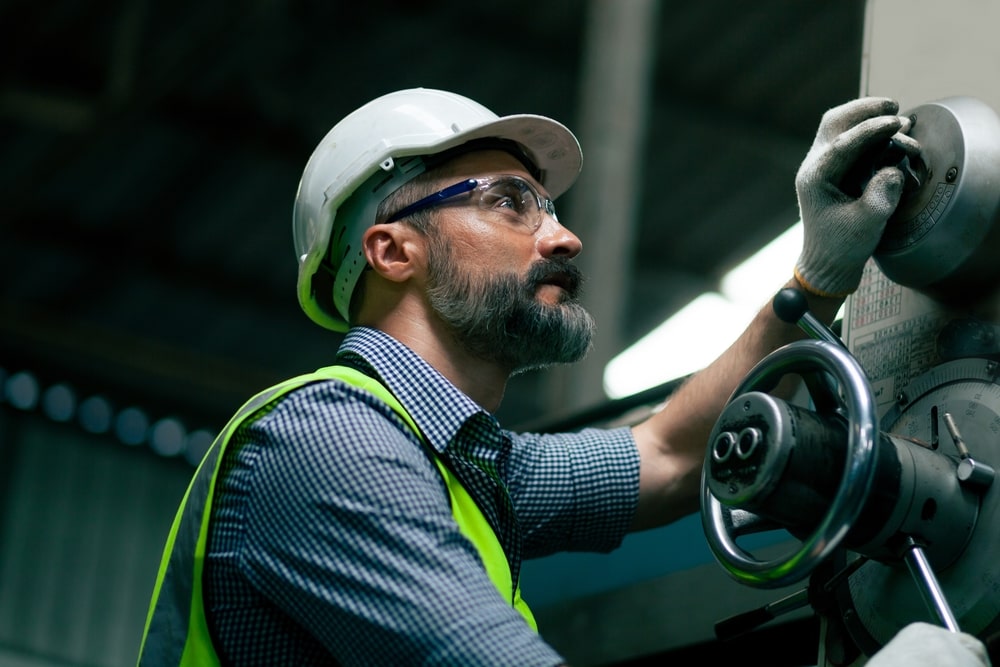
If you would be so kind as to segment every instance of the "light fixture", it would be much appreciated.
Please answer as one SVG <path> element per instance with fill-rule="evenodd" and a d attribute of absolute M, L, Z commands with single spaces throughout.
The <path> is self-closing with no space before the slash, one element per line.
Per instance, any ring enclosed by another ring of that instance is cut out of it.
<path fill-rule="evenodd" d="M 802 227 L 800 221 L 788 229 L 722 278 L 719 291 L 703 293 L 631 346 L 612 359 L 605 368 L 604 389 L 609 398 L 622 398 L 684 376 L 701 369 L 720 355 L 741 334 L 755 314 L 788 280 L 802 244 Z"/>

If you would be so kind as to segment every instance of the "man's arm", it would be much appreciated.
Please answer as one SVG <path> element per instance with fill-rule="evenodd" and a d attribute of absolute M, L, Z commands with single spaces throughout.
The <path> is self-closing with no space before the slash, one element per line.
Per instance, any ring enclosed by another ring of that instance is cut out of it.
<path fill-rule="evenodd" d="M 757 314 L 745 331 L 722 355 L 706 368 L 695 374 L 678 389 L 663 409 L 633 429 L 640 454 L 640 501 L 631 530 L 639 530 L 665 524 L 698 510 L 700 477 L 709 436 L 719 415 L 737 386 L 755 364 L 772 351 L 783 345 L 805 337 L 800 327 L 779 320 L 768 302 Z M 843 298 L 825 298 L 804 291 L 796 279 L 792 279 L 784 286 L 795 288 L 806 294 L 810 310 L 824 322 L 832 322 L 843 302 Z"/>
<path fill-rule="evenodd" d="M 919 152 L 919 143 L 905 135 L 912 121 L 897 115 L 899 105 L 886 98 L 862 98 L 831 109 L 823 116 L 813 144 L 796 175 L 796 188 L 804 234 L 803 248 L 794 268 L 794 277 L 786 286 L 803 290 L 814 316 L 831 323 L 846 296 L 858 287 L 862 273 L 902 195 L 904 175 L 896 165 L 876 168 L 857 194 L 846 182 L 853 169 L 871 150 L 893 141 L 909 155 Z M 734 344 L 721 357 L 686 382 L 670 399 L 664 409 L 633 429 L 641 458 L 639 507 L 631 529 L 638 530 L 668 523 L 697 509 L 701 468 L 709 434 L 734 389 L 756 363 L 778 347 L 804 336 L 796 325 L 783 322 L 774 313 L 769 300 Z M 668 352 L 683 355 L 683 349 Z"/>

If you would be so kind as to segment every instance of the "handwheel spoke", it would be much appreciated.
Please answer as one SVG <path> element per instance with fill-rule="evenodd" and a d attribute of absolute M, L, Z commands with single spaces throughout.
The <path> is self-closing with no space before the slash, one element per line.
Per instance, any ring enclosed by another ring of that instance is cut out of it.
<path fill-rule="evenodd" d="M 763 516 L 742 509 L 727 507 L 722 507 L 722 513 L 727 529 L 734 538 L 782 529 L 779 524 Z"/>
<path fill-rule="evenodd" d="M 817 413 L 828 414 L 836 413 L 843 414 L 845 407 L 839 391 L 839 387 L 834 378 L 829 373 L 823 372 L 803 373 L 802 378 Z"/>

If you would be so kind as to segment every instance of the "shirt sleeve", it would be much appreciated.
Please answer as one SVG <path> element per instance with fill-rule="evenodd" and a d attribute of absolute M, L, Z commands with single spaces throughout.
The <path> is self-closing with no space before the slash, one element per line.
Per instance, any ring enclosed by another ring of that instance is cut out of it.
<path fill-rule="evenodd" d="M 250 476 L 246 536 L 240 557 L 241 569 L 257 589 L 322 643 L 343 664 L 556 665 L 562 661 L 501 596 L 487 576 L 475 548 L 460 532 L 452 516 L 445 484 L 419 442 L 387 406 L 365 393 L 338 382 L 322 382 L 292 392 L 246 434 L 259 445 Z"/>
<path fill-rule="evenodd" d="M 562 551 L 608 552 L 618 547 L 626 535 L 638 506 L 639 488 L 639 453 L 630 427 L 611 429 L 588 428 L 574 434 L 514 434 L 508 476 L 508 486 L 524 536 L 524 558 L 536 558 Z"/>

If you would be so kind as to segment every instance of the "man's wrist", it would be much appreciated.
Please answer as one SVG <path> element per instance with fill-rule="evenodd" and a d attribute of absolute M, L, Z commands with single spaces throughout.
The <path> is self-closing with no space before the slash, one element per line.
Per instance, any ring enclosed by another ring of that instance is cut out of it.
<path fill-rule="evenodd" d="M 826 323 L 833 322 L 844 303 L 847 295 L 834 295 L 819 293 L 810 288 L 799 275 L 798 267 L 795 268 L 793 280 L 790 281 L 788 286 L 799 289 L 804 293 L 809 309 L 817 318 Z"/>
<path fill-rule="evenodd" d="M 793 272 L 795 280 L 801 289 L 814 296 L 831 299 L 838 299 L 842 300 L 852 293 L 856 290 L 856 286 L 850 289 L 845 290 L 831 291 L 823 289 L 817 286 L 805 277 L 799 265 L 795 265 Z"/>

